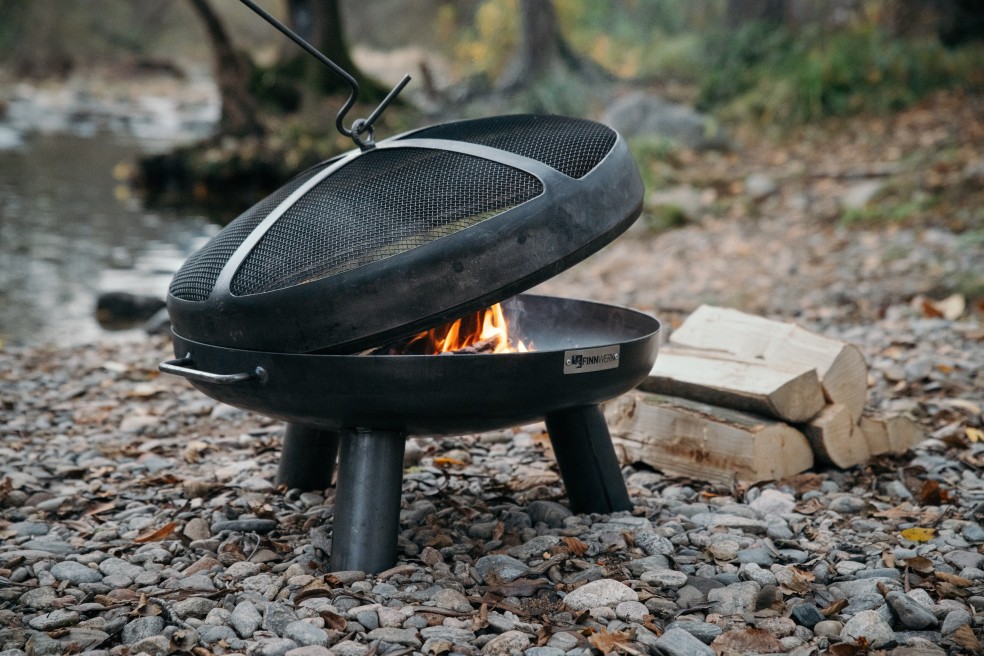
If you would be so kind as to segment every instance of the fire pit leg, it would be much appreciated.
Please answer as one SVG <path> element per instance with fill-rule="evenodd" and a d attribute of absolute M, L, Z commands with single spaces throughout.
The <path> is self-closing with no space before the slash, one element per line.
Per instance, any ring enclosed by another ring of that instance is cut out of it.
<path fill-rule="evenodd" d="M 631 510 L 632 506 L 602 411 L 597 405 L 574 408 L 546 416 L 546 424 L 550 439 L 572 509 L 577 513 L 608 513 L 616 511 Z"/>
<path fill-rule="evenodd" d="M 405 440 L 404 435 L 392 432 L 360 429 L 341 433 L 341 439 L 330 566 L 332 571 L 355 570 L 377 573 L 396 564 Z"/>
<path fill-rule="evenodd" d="M 322 490 L 330 486 L 335 467 L 339 439 L 337 433 L 294 423 L 286 423 L 285 430 L 276 480 L 276 484 L 307 491 Z"/>

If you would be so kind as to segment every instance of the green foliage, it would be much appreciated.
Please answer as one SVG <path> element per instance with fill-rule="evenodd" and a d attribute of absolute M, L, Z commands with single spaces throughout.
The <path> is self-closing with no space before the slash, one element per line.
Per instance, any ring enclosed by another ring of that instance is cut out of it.
<path fill-rule="evenodd" d="M 934 39 L 895 39 L 872 25 L 857 25 L 830 32 L 805 26 L 794 34 L 782 26 L 763 23 L 749 23 L 734 31 L 711 31 L 705 37 L 701 68 L 699 106 L 704 110 L 714 109 L 727 118 L 751 117 L 765 123 L 789 125 L 831 116 L 844 116 L 862 112 L 881 112 L 901 109 L 935 89 L 960 86 L 984 88 L 984 74 L 979 65 L 984 52 L 979 46 L 948 51 Z"/>

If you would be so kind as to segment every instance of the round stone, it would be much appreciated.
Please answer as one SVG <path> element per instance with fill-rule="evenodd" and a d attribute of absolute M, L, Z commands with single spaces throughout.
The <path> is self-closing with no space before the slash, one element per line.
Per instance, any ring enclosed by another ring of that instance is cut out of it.
<path fill-rule="evenodd" d="M 600 607 L 613 607 L 624 601 L 638 601 L 638 594 L 623 583 L 610 579 L 601 579 L 587 583 L 567 594 L 564 600 L 565 604 L 575 611 L 589 610 Z"/>
<path fill-rule="evenodd" d="M 102 581 L 103 577 L 102 573 L 98 570 L 90 568 L 80 563 L 72 561 L 62 561 L 51 567 L 50 573 L 59 581 L 66 581 L 78 585 L 84 583 L 94 583 Z"/>
<path fill-rule="evenodd" d="M 328 634 L 322 629 L 308 622 L 302 621 L 295 621 L 288 624 L 285 628 L 282 636 L 289 639 L 302 646 L 326 646 L 329 639 Z"/>
<path fill-rule="evenodd" d="M 870 644 L 876 647 L 891 640 L 894 636 L 893 630 L 878 611 L 868 610 L 859 612 L 848 620 L 840 634 L 842 640 L 855 642 L 860 638 L 864 638 Z"/>

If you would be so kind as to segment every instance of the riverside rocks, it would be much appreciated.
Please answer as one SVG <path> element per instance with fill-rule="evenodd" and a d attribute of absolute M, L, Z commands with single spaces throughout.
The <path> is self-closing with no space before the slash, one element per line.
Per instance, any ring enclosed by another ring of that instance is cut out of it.
<path fill-rule="evenodd" d="M 859 329 L 831 324 L 827 332 L 859 344 L 873 368 L 869 402 L 877 410 L 906 409 L 932 437 L 905 456 L 879 456 L 866 466 L 840 471 L 819 470 L 745 489 L 667 476 L 635 466 L 623 469 L 634 510 L 607 516 L 571 514 L 556 476 L 540 476 L 533 485 L 516 471 L 552 472 L 554 467 L 540 424 L 478 436 L 410 439 L 419 455 L 405 480 L 397 567 L 380 574 L 327 571 L 335 490 L 303 491 L 274 488 L 281 425 L 251 414 L 224 412 L 180 380 L 156 375 L 156 364 L 169 356 L 164 342 L 62 350 L 7 350 L 0 355 L 0 644 L 10 655 L 61 653 L 74 648 L 115 655 L 201 650 L 219 653 L 362 656 L 368 653 L 586 655 L 607 645 L 644 654 L 700 654 L 752 643 L 799 655 L 863 638 L 889 655 L 925 654 L 933 642 L 950 654 L 972 653 L 960 645 L 984 638 L 984 509 L 984 444 L 968 438 L 979 427 L 979 375 L 970 363 L 984 361 L 978 325 L 926 320 L 908 306 L 889 310 L 885 319 Z M 937 355 L 942 366 L 915 383 L 893 378 L 907 358 Z M 925 535 L 907 533 L 912 528 L 932 529 Z"/>

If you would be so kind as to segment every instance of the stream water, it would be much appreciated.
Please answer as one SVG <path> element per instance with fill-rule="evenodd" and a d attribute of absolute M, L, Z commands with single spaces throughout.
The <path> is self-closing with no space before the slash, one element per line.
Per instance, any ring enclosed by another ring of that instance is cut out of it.
<path fill-rule="evenodd" d="M 153 212 L 145 210 L 114 178 L 114 167 L 132 161 L 140 152 L 142 143 L 134 138 L 108 134 L 85 136 L 58 133 L 33 135 L 19 148 L 0 151 L 0 342 L 9 345 L 75 345 L 107 336 L 94 316 L 97 295 L 104 291 L 120 291 L 164 297 L 170 277 L 186 257 L 219 229 L 204 217 L 176 212 Z"/>

